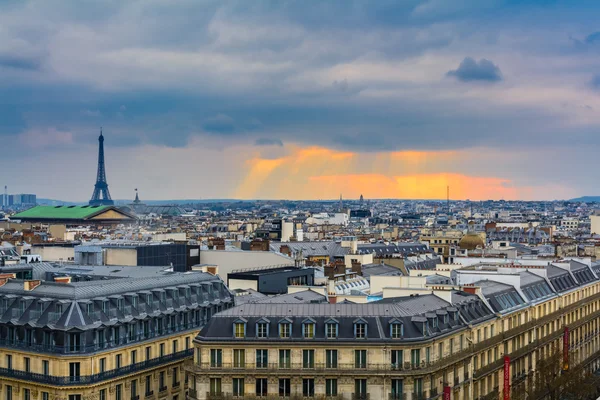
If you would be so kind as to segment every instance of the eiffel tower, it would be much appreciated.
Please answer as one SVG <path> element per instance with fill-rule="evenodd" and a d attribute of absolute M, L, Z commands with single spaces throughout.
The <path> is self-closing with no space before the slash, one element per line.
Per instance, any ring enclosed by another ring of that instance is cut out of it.
<path fill-rule="evenodd" d="M 89 200 L 89 205 L 93 206 L 104 205 L 114 205 L 114 201 L 112 200 L 109 192 L 108 185 L 106 180 L 106 176 L 104 158 L 104 138 L 102 134 L 102 128 L 100 133 L 99 140 L 98 166 L 97 171 L 97 179 L 92 197 L 90 201 Z"/>

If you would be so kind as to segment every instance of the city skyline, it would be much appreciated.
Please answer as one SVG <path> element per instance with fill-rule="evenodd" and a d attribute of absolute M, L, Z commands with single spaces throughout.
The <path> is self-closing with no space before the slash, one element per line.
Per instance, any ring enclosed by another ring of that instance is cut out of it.
<path fill-rule="evenodd" d="M 0 136 L 4 165 L 1 186 L 7 185 L 11 193 L 35 193 L 40 197 L 81 202 L 88 201 L 96 177 L 97 139 L 100 126 L 104 126 L 107 180 L 114 199 L 133 198 L 138 187 L 142 199 L 309 199 L 366 198 L 445 199 L 448 185 L 453 199 L 553 200 L 598 195 L 600 104 L 600 27 L 595 20 L 600 4 L 552 1 L 475 1 L 449 2 L 416 0 L 407 2 L 320 2 L 306 8 L 306 2 L 187 1 L 174 4 L 157 1 L 101 2 L 82 5 L 73 2 L 13 1 L 0 4 L 0 78 Z"/>

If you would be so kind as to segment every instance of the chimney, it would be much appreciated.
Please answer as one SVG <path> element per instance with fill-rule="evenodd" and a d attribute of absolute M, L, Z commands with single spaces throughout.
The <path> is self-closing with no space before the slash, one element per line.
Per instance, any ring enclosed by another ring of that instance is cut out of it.
<path fill-rule="evenodd" d="M 351 262 L 351 270 L 358 275 L 362 276 L 362 263 L 354 259 Z"/>
<path fill-rule="evenodd" d="M 70 284 L 71 282 L 71 277 L 69 276 L 64 276 L 62 277 L 56 277 L 54 278 L 54 282 L 61 283 Z"/>
<path fill-rule="evenodd" d="M 281 253 L 290 257 L 291 257 L 291 250 L 289 246 L 287 245 L 282 245 L 280 248 L 280 253 Z"/>
<path fill-rule="evenodd" d="M 27 291 L 31 291 L 33 290 L 40 285 L 41 285 L 41 280 L 27 280 L 25 281 L 24 282 L 24 290 Z"/>
<path fill-rule="evenodd" d="M 324 267 L 324 271 L 325 277 L 326 275 L 331 282 L 334 278 L 335 273 L 335 269 L 334 265 L 327 265 Z"/>

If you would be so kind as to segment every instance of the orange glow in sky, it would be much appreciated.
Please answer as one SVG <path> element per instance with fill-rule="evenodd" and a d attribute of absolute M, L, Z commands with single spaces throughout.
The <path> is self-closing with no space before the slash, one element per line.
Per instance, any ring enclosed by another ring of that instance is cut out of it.
<path fill-rule="evenodd" d="M 452 163 L 465 156 L 462 152 L 442 151 L 422 151 L 358 153 L 341 151 L 320 147 L 301 147 L 292 145 L 286 155 L 274 159 L 262 158 L 258 153 L 247 161 L 247 173 L 234 194 L 236 198 L 335 199 L 341 195 L 346 198 L 357 198 L 362 194 L 368 198 L 431 199 L 446 199 L 446 188 L 450 185 L 450 194 L 452 199 L 519 199 L 520 189 L 515 187 L 511 181 L 502 177 L 478 176 L 447 172 Z"/>

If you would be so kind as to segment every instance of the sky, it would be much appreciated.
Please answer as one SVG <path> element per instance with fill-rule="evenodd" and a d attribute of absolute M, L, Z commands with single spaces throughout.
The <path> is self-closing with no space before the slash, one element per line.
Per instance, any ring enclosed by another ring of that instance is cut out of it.
<path fill-rule="evenodd" d="M 91 197 L 96 175 L 98 137 L 101 126 L 105 137 L 106 169 L 110 192 L 114 199 L 133 199 L 136 187 L 142 199 L 308 199 L 364 198 L 444 199 L 449 185 L 451 199 L 564 199 L 600 193 L 600 1 L 505 0 L 295 0 L 101 0 L 2 0 L 0 4 L 0 182 L 11 193 L 35 193 L 40 197 L 83 202 Z"/>

